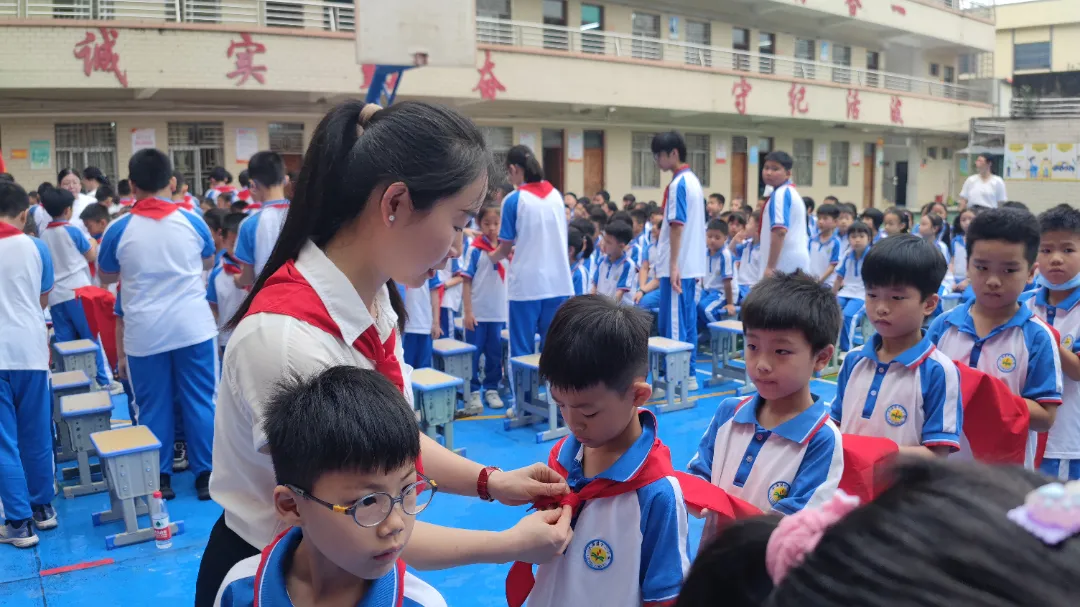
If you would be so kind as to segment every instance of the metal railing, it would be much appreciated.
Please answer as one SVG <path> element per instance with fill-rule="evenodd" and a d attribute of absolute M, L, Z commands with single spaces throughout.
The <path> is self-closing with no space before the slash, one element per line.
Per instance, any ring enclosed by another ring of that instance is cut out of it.
<path fill-rule="evenodd" d="M 10 17 L 34 20 L 41 19 L 105 20 L 191 23 L 200 24 L 234 24 L 311 30 L 351 32 L 355 30 L 355 9 L 352 1 L 312 0 L 292 0 L 282 1 L 260 0 L 0 0 L 0 17 Z"/>
<path fill-rule="evenodd" d="M 905 75 L 754 52 L 593 30 L 582 32 L 577 29 L 533 23 L 477 17 L 477 35 L 479 43 L 638 59 L 662 63 L 698 66 L 720 70 L 764 74 L 814 81 L 821 81 L 966 101 L 989 102 L 990 96 L 986 90 Z"/>
<path fill-rule="evenodd" d="M 1044 98 L 1016 96 L 1012 98 L 1010 109 L 1010 117 L 1015 118 L 1080 118 L 1080 98 Z"/>

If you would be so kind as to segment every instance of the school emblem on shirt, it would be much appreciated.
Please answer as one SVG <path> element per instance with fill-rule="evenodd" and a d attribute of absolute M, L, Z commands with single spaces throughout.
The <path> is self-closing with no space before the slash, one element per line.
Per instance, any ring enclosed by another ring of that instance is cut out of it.
<path fill-rule="evenodd" d="M 1062 346 L 1067 349 L 1071 350 L 1072 346 L 1074 342 L 1074 337 L 1071 335 L 1065 335 L 1062 341 Z"/>
<path fill-rule="evenodd" d="M 608 568 L 611 564 L 613 560 L 613 552 L 609 544 L 601 539 L 597 538 L 587 543 L 584 552 L 584 559 L 587 566 L 591 569 L 597 571 L 601 571 Z"/>
<path fill-rule="evenodd" d="M 771 505 L 775 505 L 788 496 L 790 489 L 790 484 L 783 481 L 778 481 L 770 486 L 768 492 L 768 498 Z"/>
<path fill-rule="evenodd" d="M 1014 355 L 1010 353 L 1004 353 L 997 360 L 997 366 L 998 370 L 1004 373 L 1012 372 L 1016 366 L 1016 360 Z"/>
<path fill-rule="evenodd" d="M 901 426 L 908 420 L 908 413 L 903 405 L 895 404 L 887 408 L 885 412 L 885 420 L 890 426 L 897 427 Z"/>

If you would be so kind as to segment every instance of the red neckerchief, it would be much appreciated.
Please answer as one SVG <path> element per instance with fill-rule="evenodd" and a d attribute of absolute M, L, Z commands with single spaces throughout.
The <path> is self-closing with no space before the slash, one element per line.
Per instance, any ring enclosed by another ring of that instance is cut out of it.
<path fill-rule="evenodd" d="M 517 189 L 528 192 L 542 199 L 547 197 L 554 188 L 548 181 L 542 179 L 542 181 L 524 184 Z"/>
<path fill-rule="evenodd" d="M 185 195 L 185 198 L 179 201 L 174 201 L 174 204 L 183 209 L 189 211 L 194 211 L 194 206 L 190 200 Z"/>
<path fill-rule="evenodd" d="M 51 221 L 46 225 L 46 229 L 58 227 L 68 225 L 69 222 L 66 220 L 61 220 L 57 221 Z"/>
<path fill-rule="evenodd" d="M 237 199 L 243 201 L 247 202 L 251 196 L 251 192 L 249 188 L 241 189 L 237 195 Z"/>
<path fill-rule="evenodd" d="M 238 275 L 242 273 L 242 268 L 240 262 L 227 252 L 225 252 L 222 257 L 222 268 L 225 273 L 229 275 Z"/>
<path fill-rule="evenodd" d="M 134 197 L 126 197 L 128 198 L 123 198 L 118 201 L 121 206 L 129 206 L 133 205 L 136 201 L 135 201 Z"/>
<path fill-rule="evenodd" d="M 180 207 L 171 201 L 155 197 L 150 197 L 138 201 L 132 206 L 131 213 L 140 216 L 149 218 L 155 220 L 160 220 L 177 211 Z"/>
<path fill-rule="evenodd" d="M 673 176 L 671 180 L 664 190 L 661 205 L 661 209 L 666 211 L 666 205 L 668 201 L 668 198 L 670 186 L 678 176 L 683 172 L 689 169 L 689 164 L 682 164 L 677 170 L 673 172 Z"/>
<path fill-rule="evenodd" d="M 486 236 L 482 236 L 472 241 L 472 246 L 488 253 L 494 252 L 497 249 L 487 240 Z M 494 265 L 499 276 L 505 283 L 506 275 L 506 271 L 501 261 Z"/>
<path fill-rule="evenodd" d="M 233 186 L 229 185 L 219 185 L 221 186 L 216 186 L 212 189 L 220 193 L 234 192 L 238 189 Z"/>
<path fill-rule="evenodd" d="M 700 478 L 673 470 L 669 449 L 656 437 L 651 449 L 644 462 L 633 477 L 623 483 L 607 479 L 596 479 L 588 483 L 577 493 L 572 492 L 557 498 L 546 497 L 535 500 L 533 508 L 544 509 L 570 505 L 576 515 L 588 500 L 612 497 L 634 491 L 669 476 L 674 476 L 679 480 L 685 501 L 690 505 L 717 513 L 718 517 L 725 520 L 760 515 L 761 511 L 747 503 L 727 495 L 722 489 Z M 531 563 L 514 562 L 506 579 L 506 594 L 509 607 L 522 607 L 535 584 Z M 548 465 L 565 479 L 569 474 L 558 460 L 558 455 L 568 437 L 563 437 L 553 447 L 549 454 Z"/>
<path fill-rule="evenodd" d="M 1014 393 L 1001 380 L 954 360 L 960 374 L 963 411 L 963 433 L 969 444 L 973 457 L 977 460 L 993 464 L 1024 464 L 1030 419 L 1030 412 L 1024 399 Z M 1039 443 L 1044 444 L 1045 439 L 1041 433 Z"/>
<path fill-rule="evenodd" d="M 14 226 L 8 223 L 4 222 L 0 222 L 0 239 L 18 235 L 23 234 L 23 232 Z"/>

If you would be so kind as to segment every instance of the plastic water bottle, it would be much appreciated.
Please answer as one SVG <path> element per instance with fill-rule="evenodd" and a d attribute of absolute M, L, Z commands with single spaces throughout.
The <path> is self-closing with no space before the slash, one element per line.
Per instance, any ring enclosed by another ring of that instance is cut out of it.
<path fill-rule="evenodd" d="M 155 491 L 150 502 L 150 512 L 152 524 L 154 532 L 156 547 L 159 549 L 169 549 L 172 545 L 172 534 L 167 507 L 160 491 Z"/>

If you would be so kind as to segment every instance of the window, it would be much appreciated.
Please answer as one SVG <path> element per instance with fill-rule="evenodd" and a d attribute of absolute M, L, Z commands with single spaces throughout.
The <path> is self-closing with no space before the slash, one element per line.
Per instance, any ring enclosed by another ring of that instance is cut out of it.
<path fill-rule="evenodd" d="M 848 142 L 831 142 L 830 165 L 830 186 L 848 186 L 850 146 Z"/>
<path fill-rule="evenodd" d="M 879 76 L 876 72 L 880 69 L 880 56 L 879 52 L 873 51 L 867 51 L 866 56 L 866 67 L 869 73 L 866 76 L 866 86 L 876 87 L 879 86 Z"/>
<path fill-rule="evenodd" d="M 224 130 L 222 122 L 194 123 L 168 123 L 168 138 L 169 152 L 175 170 L 181 172 L 188 183 L 205 191 L 209 188 L 209 174 L 215 167 L 224 165 Z"/>
<path fill-rule="evenodd" d="M 663 57 L 660 39 L 660 15 L 634 12 L 632 16 L 632 57 L 642 59 L 659 60 Z"/>
<path fill-rule="evenodd" d="M 489 150 L 490 150 L 499 170 L 504 172 L 507 153 L 513 144 L 513 129 L 509 127 L 480 126 L 479 129 Z M 506 181 L 505 174 L 495 175 L 496 181 Z M 537 149 L 532 151 L 536 153 Z"/>
<path fill-rule="evenodd" d="M 298 154 L 302 155 L 304 152 L 304 123 L 269 123 L 269 140 L 270 150 L 282 154 Z"/>
<path fill-rule="evenodd" d="M 603 30 L 603 7 L 598 5 L 581 4 L 581 50 L 587 53 L 606 54 L 605 38 L 599 34 L 589 33 L 594 31 L 598 32 Z"/>
<path fill-rule="evenodd" d="M 632 133 L 632 187 L 647 187 L 656 188 L 660 187 L 660 172 L 651 150 L 651 144 L 654 134 L 650 133 L 636 133 Z"/>
<path fill-rule="evenodd" d="M 1019 44 L 1014 44 L 1014 70 L 1049 69 L 1051 65 L 1051 42 L 1042 42 Z"/>
<path fill-rule="evenodd" d="M 929 159 L 938 159 L 938 147 L 932 146 L 927 148 L 927 155 Z"/>
<path fill-rule="evenodd" d="M 938 77 L 940 73 L 940 69 L 939 64 L 935 63 L 931 63 L 929 66 L 929 73 L 931 77 Z"/>
<path fill-rule="evenodd" d="M 545 25 L 557 26 L 550 28 L 545 28 L 543 38 L 544 48 L 558 50 L 568 50 L 570 42 L 569 33 L 566 28 L 567 22 L 566 2 L 562 0 L 543 0 L 542 10 L 543 14 L 543 21 Z"/>
<path fill-rule="evenodd" d="M 954 83 L 956 78 L 955 75 L 955 68 L 952 66 L 944 66 L 944 74 L 943 78 L 946 83 Z"/>
<path fill-rule="evenodd" d="M 796 78 L 815 79 L 815 67 L 813 63 L 816 58 L 816 41 L 811 39 L 797 38 L 795 45 L 795 55 L 796 59 L 801 59 L 806 61 L 796 61 L 794 74 Z"/>
<path fill-rule="evenodd" d="M 737 51 L 749 51 L 750 47 L 749 45 L 750 33 L 748 29 L 735 27 L 732 31 L 732 48 Z M 744 71 L 749 71 L 750 67 L 750 59 L 748 55 L 740 53 L 735 53 L 733 60 L 733 68 Z"/>
<path fill-rule="evenodd" d="M 477 16 L 509 20 L 511 17 L 511 9 L 510 0 L 476 0 Z"/>
<path fill-rule="evenodd" d="M 54 131 L 55 139 L 56 169 L 69 168 L 81 174 L 82 170 L 91 166 L 99 168 L 116 183 L 118 174 L 116 160 L 116 130 L 115 123 L 86 123 L 82 124 L 56 124 Z"/>
<path fill-rule="evenodd" d="M 953 159 L 953 152 L 950 148 L 942 147 L 941 150 L 941 155 L 942 159 L 949 160 Z"/>
<path fill-rule="evenodd" d="M 850 46 L 836 45 L 833 48 L 833 65 L 842 66 L 851 67 L 851 62 L 852 50 Z M 832 81 L 839 83 L 848 84 L 851 80 L 851 69 L 834 68 L 832 71 Z"/>
<path fill-rule="evenodd" d="M 686 134 L 685 139 L 687 147 L 687 163 L 698 178 L 703 186 L 709 186 L 710 158 L 710 138 L 708 135 Z"/>
<path fill-rule="evenodd" d="M 477 21 L 477 39 L 480 43 L 513 45 L 514 39 L 512 27 L 507 23 L 494 23 L 490 21 Z M 511 19 L 511 11 L 510 0 L 477 0 L 476 7 L 478 17 L 493 20 L 503 20 L 507 21 Z"/>
<path fill-rule="evenodd" d="M 794 183 L 801 187 L 808 186 L 812 186 L 814 161 L 813 160 L 813 139 L 794 139 L 793 152 L 793 157 L 794 163 L 792 176 Z"/>
<path fill-rule="evenodd" d="M 759 32 L 758 53 L 762 55 L 775 55 L 776 45 L 776 37 L 774 33 Z M 770 57 L 759 57 L 759 72 L 766 74 L 772 74 L 775 70 L 775 61 Z"/>
<path fill-rule="evenodd" d="M 711 46 L 711 25 L 707 22 L 692 21 L 688 20 L 686 26 L 686 34 L 687 42 L 690 46 L 686 47 L 686 62 L 691 65 L 711 66 L 711 52 L 705 48 L 699 48 Z"/>

